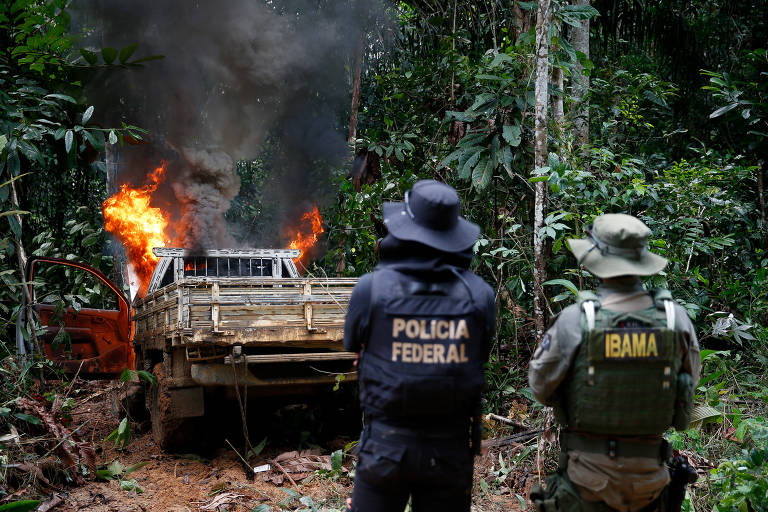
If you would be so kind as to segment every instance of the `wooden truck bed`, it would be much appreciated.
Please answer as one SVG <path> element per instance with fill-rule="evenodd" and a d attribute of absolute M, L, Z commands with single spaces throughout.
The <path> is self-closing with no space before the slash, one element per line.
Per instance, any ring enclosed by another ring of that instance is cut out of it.
<path fill-rule="evenodd" d="M 187 277 L 162 288 L 137 301 L 135 305 L 135 342 L 149 349 L 161 349 L 168 340 L 175 346 L 200 344 L 207 345 L 285 345 L 308 348 L 341 348 L 344 319 L 351 292 L 357 280 L 352 278 L 323 279 L 301 278 L 223 278 Z"/>

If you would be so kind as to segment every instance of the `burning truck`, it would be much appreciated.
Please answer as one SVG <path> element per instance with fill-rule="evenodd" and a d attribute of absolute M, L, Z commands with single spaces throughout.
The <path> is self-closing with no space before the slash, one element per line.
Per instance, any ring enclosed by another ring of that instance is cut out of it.
<path fill-rule="evenodd" d="M 32 349 L 21 330 L 27 327 L 28 314 L 34 314 L 44 327 L 37 340 L 48 358 L 58 362 L 70 373 L 86 376 L 117 377 L 127 368 L 152 372 L 158 381 L 147 389 L 146 401 L 156 442 L 165 449 L 179 448 L 189 441 L 212 404 L 246 386 L 252 396 L 305 393 L 321 384 L 329 387 L 343 375 L 345 380 L 355 380 L 354 354 L 343 350 L 343 324 L 348 301 L 357 279 L 301 277 L 296 264 L 322 231 L 322 221 L 316 208 L 302 216 L 303 225 L 287 249 L 203 249 L 166 247 L 170 242 L 165 235 L 167 216 L 150 205 L 151 195 L 164 174 L 163 165 L 149 175 L 149 184 L 137 189 L 125 185 L 103 204 L 106 230 L 116 234 L 125 246 L 136 296 L 132 301 L 110 279 L 94 268 L 69 260 L 39 257 L 30 259 L 27 266 L 28 298 L 18 325 L 17 347 L 22 354 Z M 56 305 L 55 297 L 69 297 L 66 309 Z"/>

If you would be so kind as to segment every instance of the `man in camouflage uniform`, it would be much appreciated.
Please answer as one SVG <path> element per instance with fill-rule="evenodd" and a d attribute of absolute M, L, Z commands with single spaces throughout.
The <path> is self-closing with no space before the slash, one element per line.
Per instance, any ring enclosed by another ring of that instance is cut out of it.
<path fill-rule="evenodd" d="M 667 290 L 645 290 L 638 277 L 656 274 L 666 266 L 668 260 L 646 250 L 650 229 L 637 218 L 622 214 L 608 214 L 597 217 L 587 232 L 588 239 L 569 240 L 569 247 L 579 263 L 602 281 L 597 294 L 581 292 L 578 303 L 564 309 L 542 339 L 530 363 L 529 384 L 537 401 L 554 408 L 555 416 L 561 427 L 560 470 L 548 478 L 546 491 L 539 486 L 532 491 L 531 497 L 538 510 L 608 511 L 615 510 L 626 512 L 659 510 L 669 491 L 670 474 L 666 465 L 671 453 L 661 434 L 671 426 L 684 430 L 690 420 L 693 392 L 699 380 L 701 365 L 697 338 L 686 310 L 673 301 Z"/>

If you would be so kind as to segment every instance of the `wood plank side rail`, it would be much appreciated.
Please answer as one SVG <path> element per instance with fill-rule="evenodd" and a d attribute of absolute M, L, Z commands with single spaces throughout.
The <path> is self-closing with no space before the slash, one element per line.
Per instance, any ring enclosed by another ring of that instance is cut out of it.
<path fill-rule="evenodd" d="M 304 313 L 306 324 L 306 326 L 309 331 L 313 331 L 312 322 L 312 303 L 308 301 L 304 303 Z M 311 286 L 311 282 L 305 282 L 303 291 L 305 296 L 311 297 L 312 293 Z"/>
<path fill-rule="evenodd" d="M 287 317 L 293 317 L 310 331 L 315 331 L 340 317 L 342 322 L 356 280 L 347 278 L 331 280 L 283 279 L 277 280 L 261 279 L 257 281 L 233 278 L 212 280 L 203 278 L 194 278 L 181 281 L 151 294 L 139 302 L 134 312 L 137 330 L 144 331 L 163 329 L 179 330 L 192 327 L 192 320 L 198 325 L 207 317 L 214 332 L 220 332 L 224 325 L 233 319 L 266 315 L 265 319 L 276 314 L 283 318 L 278 322 L 290 321 Z"/>
<path fill-rule="evenodd" d="M 211 297 L 210 301 L 211 309 L 211 314 L 213 326 L 213 332 L 217 333 L 220 332 L 219 327 L 220 316 L 219 301 L 219 283 L 213 282 L 211 289 Z M 191 297 L 189 302 L 192 302 Z"/>
<path fill-rule="evenodd" d="M 248 355 L 242 356 L 235 361 L 245 359 L 245 362 L 250 364 L 261 363 L 291 362 L 324 361 L 349 360 L 353 360 L 357 357 L 357 353 L 351 352 L 322 352 L 319 353 L 283 354 L 270 354 Z M 231 356 L 226 356 L 224 360 L 224 364 L 231 364 Z"/>

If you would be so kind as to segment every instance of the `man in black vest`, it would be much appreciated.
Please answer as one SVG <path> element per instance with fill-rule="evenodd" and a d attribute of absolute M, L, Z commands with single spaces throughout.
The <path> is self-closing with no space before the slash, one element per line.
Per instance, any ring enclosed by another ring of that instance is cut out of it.
<path fill-rule="evenodd" d="M 479 227 L 459 216 L 459 199 L 454 189 L 435 180 L 421 180 L 406 193 L 403 203 L 384 203 L 384 221 L 390 233 L 379 244 L 379 263 L 374 271 L 363 276 L 353 291 L 345 324 L 344 348 L 360 353 L 359 370 L 360 399 L 366 422 L 361 435 L 353 496 L 348 502 L 351 511 L 402 511 L 411 497 L 413 511 L 470 511 L 473 457 L 480 449 L 480 404 L 483 374 L 495 328 L 495 299 L 491 287 L 468 269 L 472 258 L 472 248 L 480 233 Z"/>

